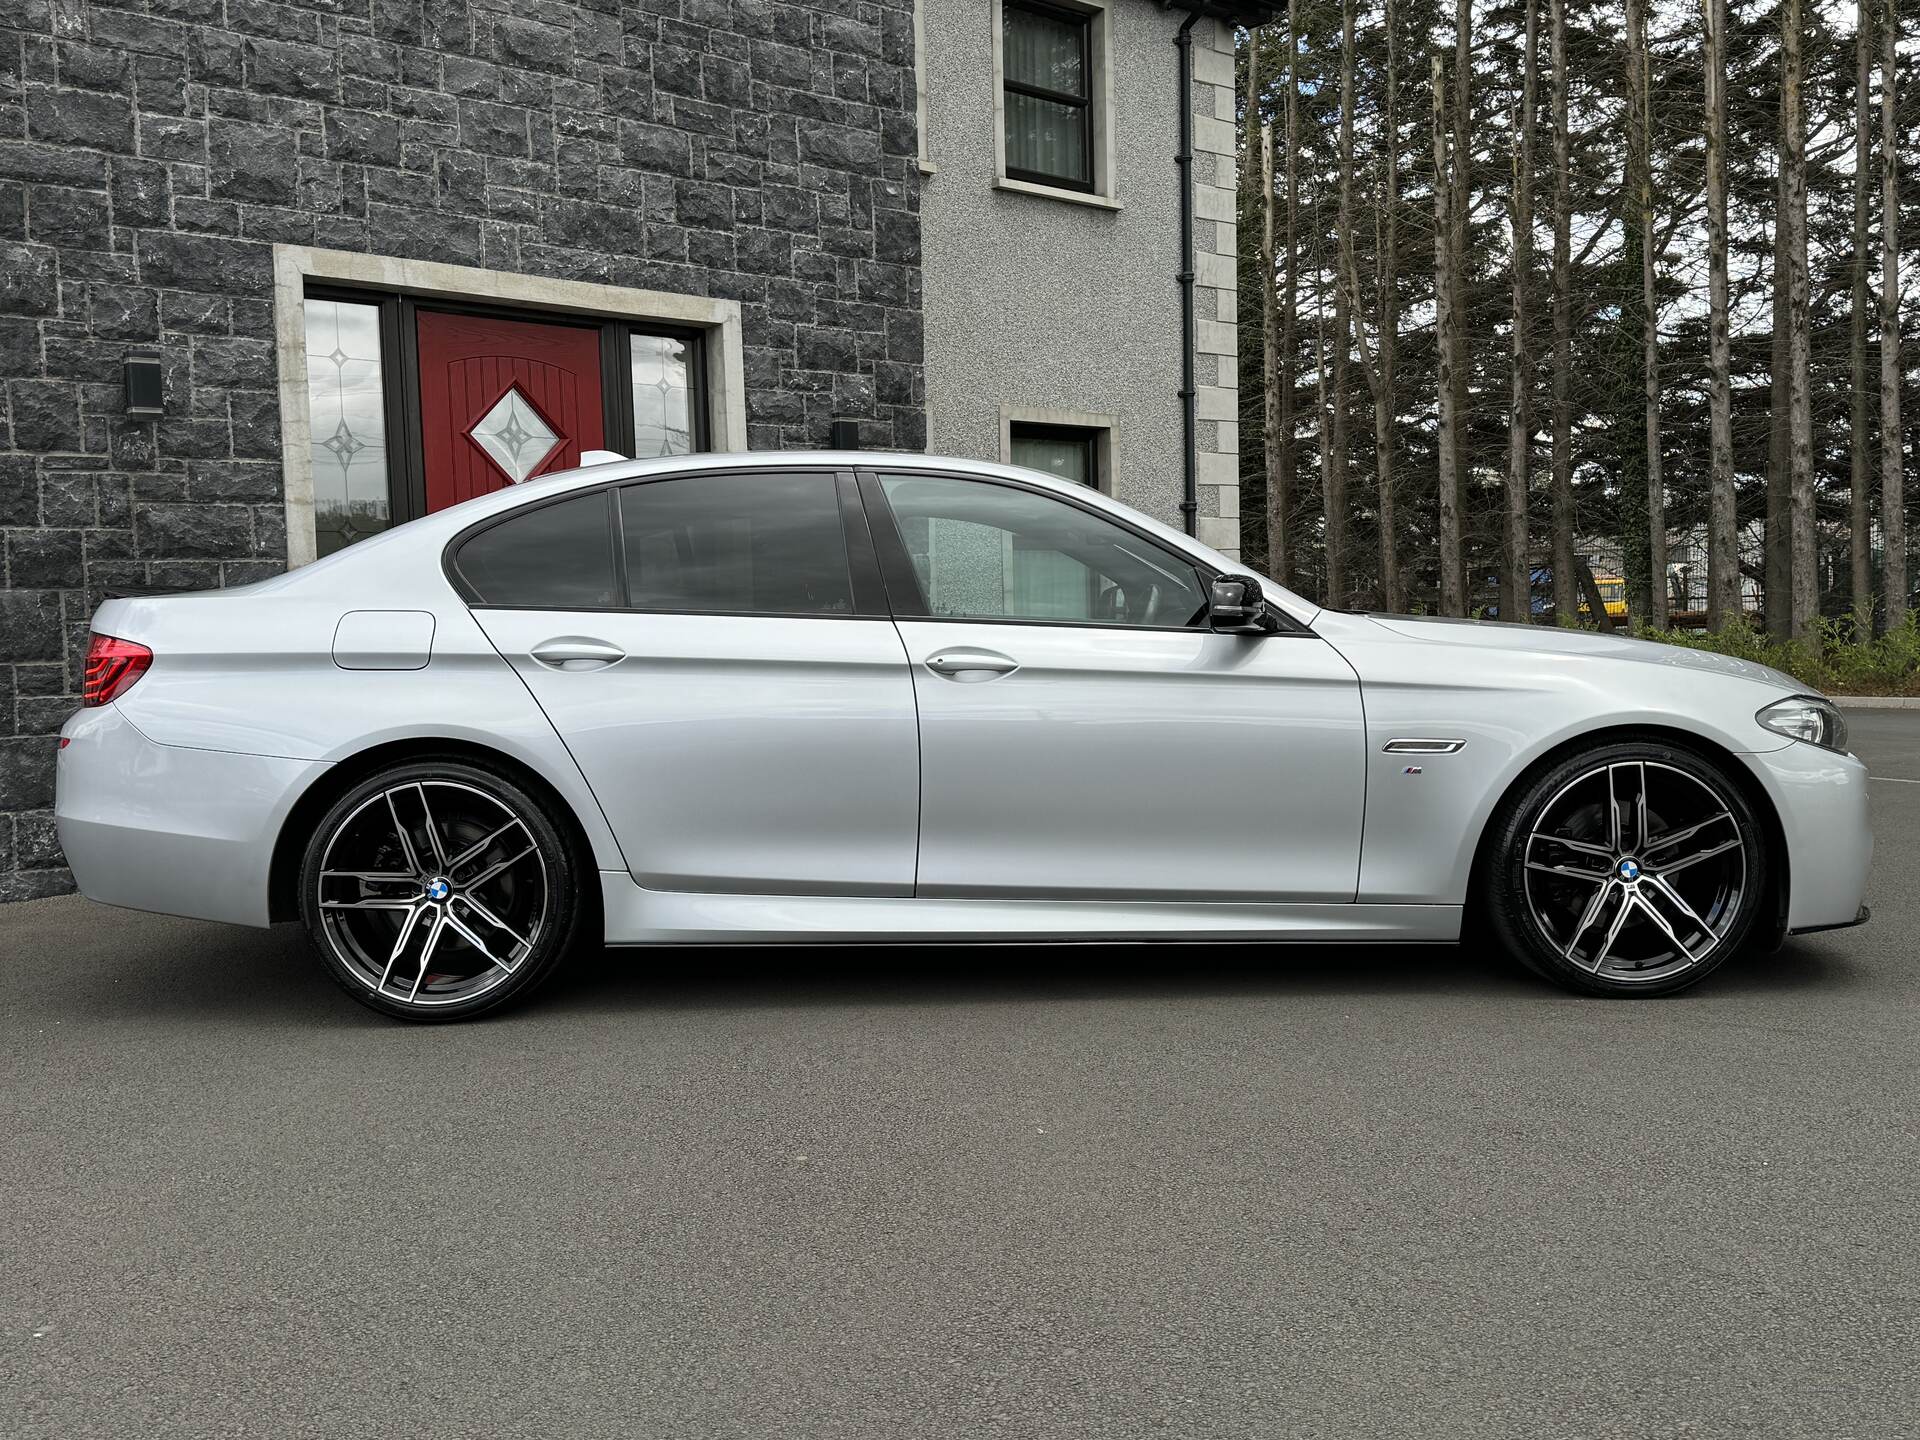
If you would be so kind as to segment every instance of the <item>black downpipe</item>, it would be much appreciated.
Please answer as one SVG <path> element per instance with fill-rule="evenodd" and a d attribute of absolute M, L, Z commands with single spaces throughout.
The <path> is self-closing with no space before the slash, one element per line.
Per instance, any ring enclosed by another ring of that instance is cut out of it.
<path fill-rule="evenodd" d="M 1193 201 L 1192 48 L 1191 31 L 1200 15 L 1190 11 L 1178 30 L 1174 43 L 1179 53 L 1178 100 L 1178 149 L 1175 159 L 1179 177 L 1179 226 L 1180 266 L 1175 275 L 1181 292 L 1182 336 L 1182 385 L 1180 391 L 1183 421 L 1183 498 L 1180 506 L 1186 535 L 1197 536 L 1198 485 L 1197 480 L 1197 418 L 1194 226 Z"/>

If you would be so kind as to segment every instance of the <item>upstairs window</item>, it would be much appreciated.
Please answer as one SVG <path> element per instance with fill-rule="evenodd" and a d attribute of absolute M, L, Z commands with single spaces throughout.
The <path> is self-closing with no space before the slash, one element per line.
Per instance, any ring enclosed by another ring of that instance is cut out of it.
<path fill-rule="evenodd" d="M 1093 53 L 1092 14 L 1030 0 L 1003 0 L 1002 68 L 1004 92 L 1005 158 L 1007 178 L 1090 193 L 1094 190 L 1094 129 L 1092 107 Z"/>

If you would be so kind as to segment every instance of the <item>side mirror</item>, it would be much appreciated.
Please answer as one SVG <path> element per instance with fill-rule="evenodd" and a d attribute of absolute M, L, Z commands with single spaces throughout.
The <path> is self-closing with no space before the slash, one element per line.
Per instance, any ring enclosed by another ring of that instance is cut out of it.
<path fill-rule="evenodd" d="M 1263 587 L 1257 578 L 1245 575 L 1224 575 L 1214 579 L 1211 584 L 1208 620 L 1211 630 L 1221 633 L 1262 634 L 1276 628 L 1267 608 Z"/>

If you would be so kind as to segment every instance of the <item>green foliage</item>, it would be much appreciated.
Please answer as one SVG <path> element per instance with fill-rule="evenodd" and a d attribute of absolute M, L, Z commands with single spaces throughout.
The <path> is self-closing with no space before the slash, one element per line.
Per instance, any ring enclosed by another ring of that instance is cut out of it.
<path fill-rule="evenodd" d="M 1774 640 L 1741 620 L 1716 633 L 1635 631 L 1639 638 L 1742 658 L 1778 668 L 1820 692 L 1869 695 L 1920 695 L 1920 615 L 1910 611 L 1903 624 L 1881 635 L 1861 640 L 1851 620 L 1829 620 L 1822 623 L 1822 644 L 1818 649 L 1803 642 Z"/>

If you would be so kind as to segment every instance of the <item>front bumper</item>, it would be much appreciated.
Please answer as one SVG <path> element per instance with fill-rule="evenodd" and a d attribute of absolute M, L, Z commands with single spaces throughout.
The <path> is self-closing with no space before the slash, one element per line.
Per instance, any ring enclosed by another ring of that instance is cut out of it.
<path fill-rule="evenodd" d="M 1852 755 L 1839 755 L 1796 741 L 1776 750 L 1743 756 L 1771 797 L 1785 833 L 1790 886 L 1786 928 L 1789 934 L 1845 926 L 1865 920 L 1864 900 L 1874 843 L 1868 816 L 1868 777 L 1865 765 Z"/>
<path fill-rule="evenodd" d="M 61 844 L 80 891 L 91 899 L 127 908 L 257 926 L 269 924 L 269 878 L 275 841 L 288 811 L 327 763 L 157 744 L 146 737 L 113 705 L 77 712 L 64 727 L 57 765 L 55 819 Z"/>

